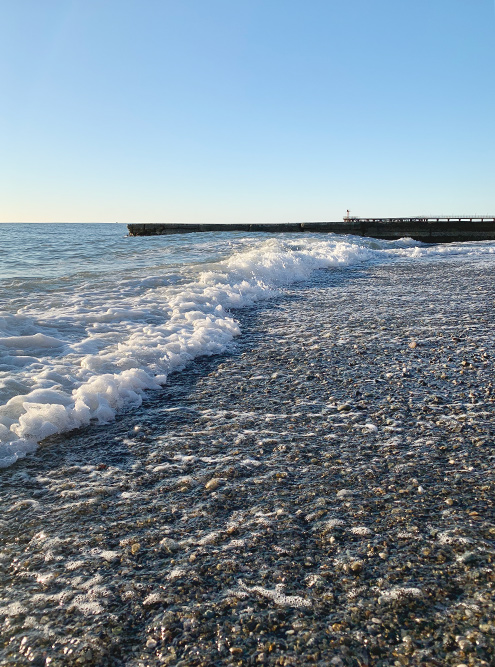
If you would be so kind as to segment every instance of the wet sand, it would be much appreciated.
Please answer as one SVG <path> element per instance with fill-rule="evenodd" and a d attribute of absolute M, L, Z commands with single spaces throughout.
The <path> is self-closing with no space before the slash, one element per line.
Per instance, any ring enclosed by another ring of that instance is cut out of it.
<path fill-rule="evenodd" d="M 493 450 L 494 260 L 458 261 L 453 258 L 429 266 L 407 263 L 365 269 L 320 271 L 312 282 L 291 287 L 281 298 L 237 312 L 243 332 L 228 354 L 198 360 L 140 408 L 109 425 L 46 441 L 34 455 L 3 471 L 0 566 L 1 664 L 14 665 L 493 665 L 495 660 L 494 584 L 495 532 Z"/>

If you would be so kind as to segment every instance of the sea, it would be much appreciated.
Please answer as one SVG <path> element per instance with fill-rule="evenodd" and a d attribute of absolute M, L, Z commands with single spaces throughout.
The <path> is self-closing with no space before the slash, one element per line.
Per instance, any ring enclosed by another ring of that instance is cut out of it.
<path fill-rule="evenodd" d="M 343 276 L 350 269 L 392 263 L 465 262 L 487 260 L 493 267 L 494 242 L 428 245 L 405 238 L 397 241 L 382 241 L 354 236 L 309 233 L 279 234 L 230 232 L 196 233 L 149 237 L 129 237 L 125 224 L 0 224 L 0 468 L 9 467 L 36 450 L 39 443 L 53 435 L 109 423 L 122 413 L 139 406 L 146 395 L 165 386 L 171 373 L 186 373 L 196 358 L 225 352 L 242 333 L 237 317 L 239 310 L 262 300 L 283 298 L 284 289 L 300 281 L 311 281 L 318 272 L 330 269 Z"/>

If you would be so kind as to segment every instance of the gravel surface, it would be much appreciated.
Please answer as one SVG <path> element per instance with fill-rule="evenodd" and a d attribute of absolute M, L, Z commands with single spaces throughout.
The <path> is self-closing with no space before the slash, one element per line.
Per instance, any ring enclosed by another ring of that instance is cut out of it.
<path fill-rule="evenodd" d="M 121 417 L 118 422 L 46 441 L 35 454 L 2 472 L 0 576 L 1 665 L 171 665 L 175 666 L 252 665 L 495 665 L 495 572 L 493 330 L 495 260 L 458 261 L 454 258 L 425 265 L 411 262 L 364 269 L 320 271 L 311 283 L 296 285 L 277 299 L 237 313 L 243 332 L 228 354 L 198 360 L 138 410 Z"/>

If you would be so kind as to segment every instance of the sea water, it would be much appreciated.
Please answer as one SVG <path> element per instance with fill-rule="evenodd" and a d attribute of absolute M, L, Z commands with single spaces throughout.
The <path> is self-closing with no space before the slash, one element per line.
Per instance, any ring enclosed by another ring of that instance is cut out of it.
<path fill-rule="evenodd" d="M 345 272 L 350 267 L 387 262 L 430 262 L 450 256 L 461 262 L 495 253 L 495 242 L 471 243 L 428 246 L 405 238 L 395 242 L 329 234 L 279 234 L 224 232 L 145 237 L 128 237 L 126 227 L 119 224 L 1 224 L 0 233 L 0 467 L 8 467 L 33 450 L 47 437 L 96 423 L 109 423 L 118 413 L 139 405 L 144 395 L 166 384 L 169 373 L 183 371 L 198 356 L 222 353 L 242 332 L 236 319 L 237 309 L 280 295 L 291 283 L 310 279 L 315 272 L 331 268 Z"/>

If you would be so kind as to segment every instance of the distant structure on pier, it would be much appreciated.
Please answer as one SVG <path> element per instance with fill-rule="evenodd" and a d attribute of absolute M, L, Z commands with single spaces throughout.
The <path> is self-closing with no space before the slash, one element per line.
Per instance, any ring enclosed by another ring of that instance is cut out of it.
<path fill-rule="evenodd" d="M 410 223 L 459 222 L 495 222 L 495 215 L 481 215 L 477 214 L 461 215 L 425 215 L 406 217 L 388 217 L 374 218 L 351 216 L 348 208 L 346 214 L 343 218 L 344 222 L 383 223 Z"/>

